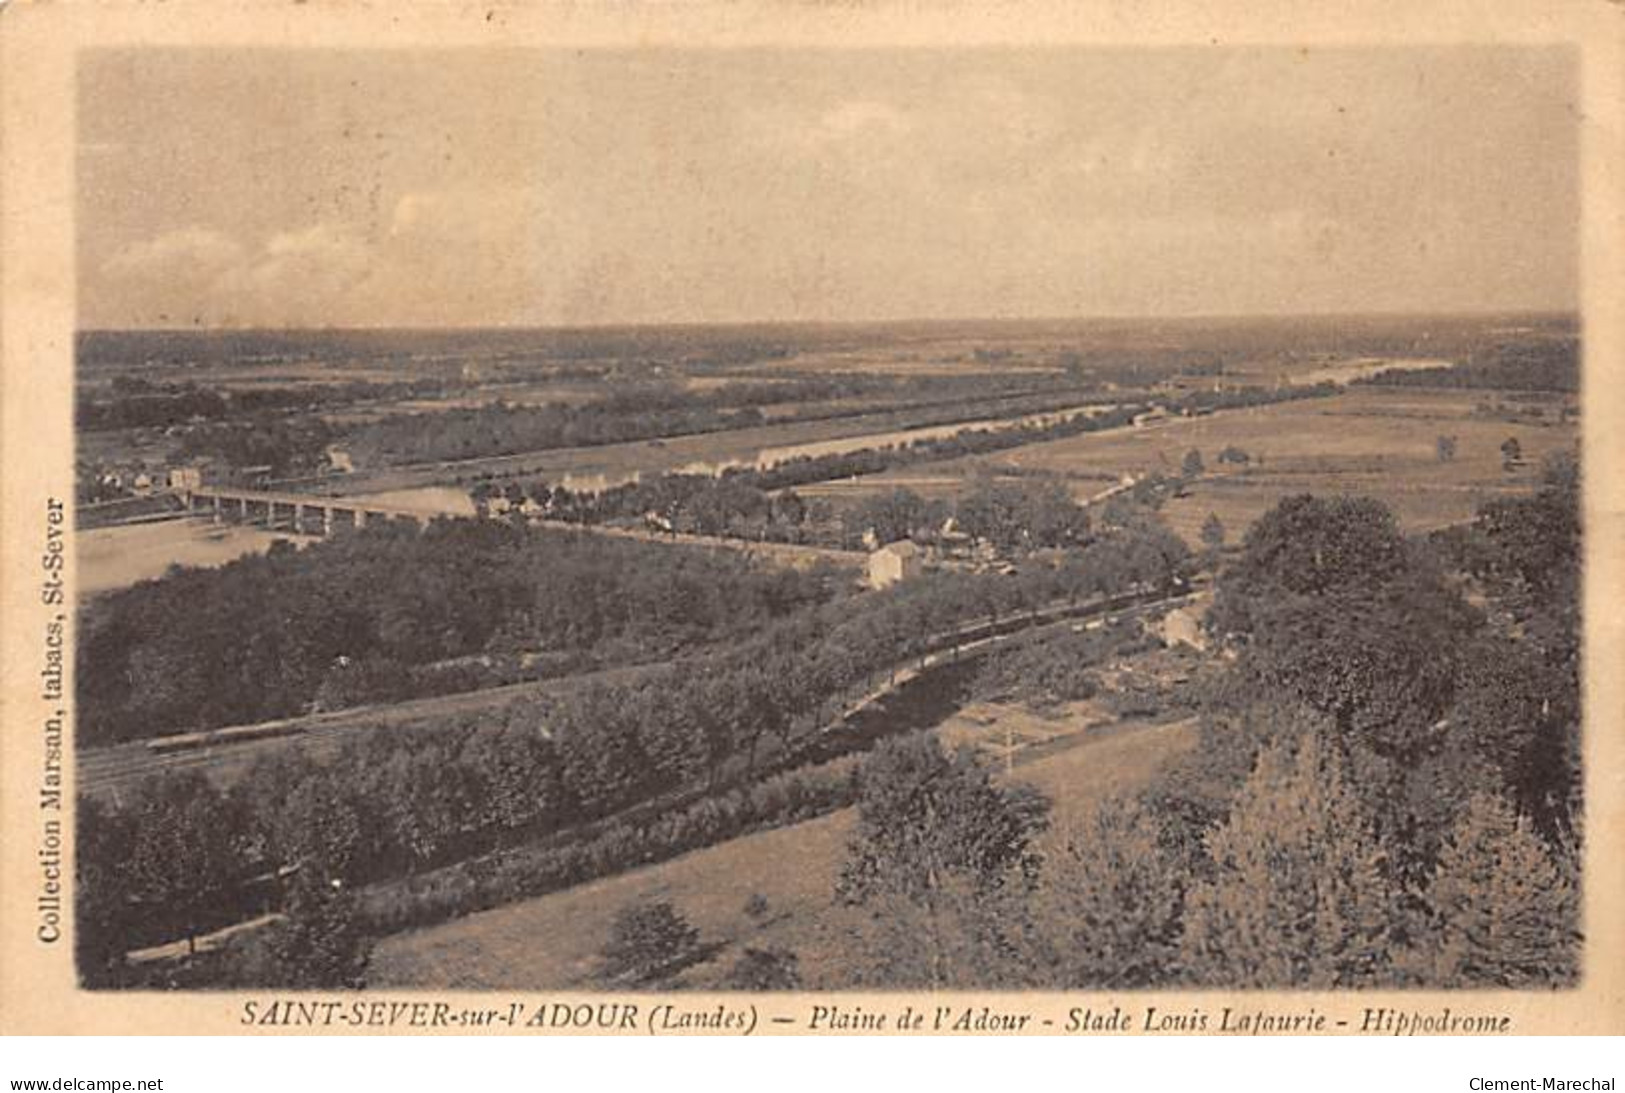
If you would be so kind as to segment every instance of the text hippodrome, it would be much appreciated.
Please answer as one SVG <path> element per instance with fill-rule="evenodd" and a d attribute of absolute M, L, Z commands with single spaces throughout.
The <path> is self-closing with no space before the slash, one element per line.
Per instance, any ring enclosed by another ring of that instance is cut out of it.
<path fill-rule="evenodd" d="M 1215 1033 L 1237 1035 L 1334 1032 L 1343 1029 L 1370 1035 L 1463 1034 L 1507 1033 L 1512 1019 L 1499 1015 L 1458 1015 L 1447 1009 L 1428 1015 L 1368 1007 L 1359 1023 L 1332 1018 L 1318 1009 L 1240 1012 L 1224 1006 L 1212 1019 L 1201 1008 L 1175 1012 L 1151 1006 L 1136 1010 L 1071 1007 L 1062 1022 L 1026 1012 L 999 1011 L 987 1006 L 904 1007 L 895 1011 L 879 1011 L 859 1006 L 814 1005 L 802 1018 L 771 1017 L 771 1025 L 799 1025 L 811 1033 L 876 1032 L 1017 1033 L 1050 1028 L 1073 1034 Z M 626 1032 L 706 1031 L 751 1034 L 759 1019 L 755 1005 L 642 1005 L 622 1000 L 549 1004 L 514 1001 L 490 1007 L 470 1008 L 430 1001 L 330 1001 L 287 998 L 244 1001 L 238 1023 L 247 1026 L 319 1026 L 435 1028 L 590 1029 Z M 1521 1084 L 1475 1079 L 1474 1090 L 1613 1090 L 1613 1084 Z"/>

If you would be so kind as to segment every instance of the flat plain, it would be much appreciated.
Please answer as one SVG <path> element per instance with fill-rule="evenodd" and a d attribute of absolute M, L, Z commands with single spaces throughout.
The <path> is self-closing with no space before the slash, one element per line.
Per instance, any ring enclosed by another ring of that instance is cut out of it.
<path fill-rule="evenodd" d="M 1547 455 L 1573 447 L 1578 435 L 1578 417 L 1563 410 L 1573 402 L 1557 395 L 1509 397 L 1494 392 L 1364 387 L 1331 396 L 1159 421 L 1028 445 L 994 455 L 915 465 L 881 474 L 820 484 L 802 491 L 840 504 L 901 487 L 929 497 L 953 496 L 978 474 L 994 477 L 1056 475 L 1068 480 L 1079 501 L 1098 494 L 1127 475 L 1180 474 L 1187 452 L 1199 451 L 1205 470 L 1164 506 L 1163 518 L 1193 545 L 1208 513 L 1215 513 L 1235 539 L 1283 496 L 1298 493 L 1366 495 L 1388 503 L 1406 529 L 1423 531 L 1467 520 L 1485 500 L 1529 492 Z M 1516 439 L 1521 459 L 1509 469 L 1501 448 Z M 1222 462 L 1218 456 L 1229 447 L 1246 453 L 1246 463 Z M 1439 437 L 1455 438 L 1454 457 L 1440 458 Z"/>

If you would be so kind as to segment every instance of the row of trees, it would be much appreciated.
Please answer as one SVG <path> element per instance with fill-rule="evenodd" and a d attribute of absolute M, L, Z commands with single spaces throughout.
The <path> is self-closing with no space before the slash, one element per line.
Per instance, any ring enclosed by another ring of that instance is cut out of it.
<path fill-rule="evenodd" d="M 1382 386 L 1539 391 L 1573 393 L 1579 390 L 1579 341 L 1577 335 L 1515 340 L 1471 349 L 1458 363 L 1419 369 L 1389 369 L 1357 382 Z"/>
<path fill-rule="evenodd" d="M 1088 541 L 1092 524 L 1086 508 L 1075 501 L 1065 483 L 1056 479 L 1028 479 L 1006 480 L 979 478 L 958 498 L 929 500 L 904 487 L 867 497 L 842 513 L 843 539 L 853 545 L 870 536 L 882 543 L 908 538 L 927 543 L 937 541 L 950 520 L 959 533 L 990 543 L 1005 554 L 1016 554 L 1035 549 L 1071 546 Z"/>
<path fill-rule="evenodd" d="M 268 467 L 270 476 L 278 478 L 317 474 L 326 467 L 326 449 L 339 439 L 340 434 L 320 415 L 291 415 L 260 412 L 248 415 L 204 422 L 188 427 L 180 439 L 175 455 L 182 460 L 216 460 L 233 468 Z"/>
<path fill-rule="evenodd" d="M 216 390 L 189 381 L 177 383 L 151 380 L 138 376 L 116 375 L 104 392 L 81 394 L 76 405 L 76 428 L 87 431 L 133 428 L 165 428 L 199 421 L 291 411 L 322 411 L 363 401 L 435 397 L 462 384 L 444 377 L 422 377 L 384 382 L 359 380 L 276 386 L 249 386 Z"/>
<path fill-rule="evenodd" d="M 574 491 L 542 481 L 498 487 L 493 481 L 476 483 L 471 492 L 478 505 L 500 495 L 515 505 L 528 500 L 541 515 L 586 524 L 653 518 L 671 531 L 843 546 L 855 545 L 870 525 L 883 542 L 925 529 L 931 517 L 950 515 L 950 509 L 929 506 L 910 491 L 898 491 L 866 504 L 866 510 L 834 520 L 794 495 L 795 486 L 871 474 L 910 465 L 980 455 L 1127 425 L 1148 405 L 1126 404 L 1093 413 L 1076 413 L 1054 421 L 1013 426 L 972 428 L 950 435 L 820 456 L 799 457 L 765 468 L 727 468 L 718 475 L 662 474 L 602 491 Z M 972 502 L 972 522 L 985 527 L 989 539 L 1011 549 L 1019 545 L 1057 545 L 1082 538 L 1088 527 L 1077 520 L 1081 510 L 1069 502 L 1056 506 L 1063 487 L 1047 483 L 1014 500 L 1024 511 L 998 512 L 1001 495 L 983 492 Z M 1306 387 L 1193 392 L 1172 404 L 1177 409 L 1242 407 L 1335 393 L 1333 385 Z M 1228 448 L 1221 456 L 1245 463 L 1246 453 Z M 976 505 L 993 508 L 980 521 Z"/>
<path fill-rule="evenodd" d="M 945 437 L 922 438 L 907 443 L 826 455 L 794 458 L 767 468 L 726 467 L 719 475 L 663 474 L 599 491 L 575 491 L 543 481 L 498 487 L 492 482 L 477 482 L 470 491 L 478 506 L 500 495 L 513 505 L 527 500 L 544 516 L 589 525 L 654 516 L 676 531 L 793 541 L 821 538 L 818 525 L 826 522 L 793 492 L 795 486 L 880 471 L 904 465 L 986 453 L 1046 440 L 1127 424 L 1138 407 L 1118 407 L 1098 415 L 1079 413 L 1055 422 L 1004 428 L 974 428 Z"/>
<path fill-rule="evenodd" d="M 1049 408 L 1068 394 L 1051 383 L 1037 393 L 1020 389 L 1033 387 L 1032 379 L 996 384 L 994 390 L 966 391 L 962 384 L 872 377 L 822 375 L 774 381 L 730 382 L 703 390 L 641 381 L 625 385 L 614 393 L 582 404 L 515 405 L 506 403 L 393 416 L 359 428 L 349 438 L 359 456 L 373 463 L 394 463 L 477 458 L 564 447 L 592 446 L 743 428 L 767 422 L 763 407 L 783 403 L 804 403 L 890 393 L 903 400 L 912 425 L 948 424 L 986 414 L 990 404 L 1007 412 Z M 874 407 L 836 405 L 810 408 L 795 415 L 799 421 L 874 412 Z M 935 391 L 948 395 L 941 406 L 921 400 Z"/>
<path fill-rule="evenodd" d="M 549 404 L 537 406 L 499 405 L 474 408 L 441 409 L 424 413 L 393 416 L 357 429 L 349 438 L 358 458 L 377 465 L 469 459 L 567 447 L 592 446 L 761 425 L 765 418 L 757 408 L 725 410 L 703 405 L 629 412 L 595 403 L 580 406 Z"/>

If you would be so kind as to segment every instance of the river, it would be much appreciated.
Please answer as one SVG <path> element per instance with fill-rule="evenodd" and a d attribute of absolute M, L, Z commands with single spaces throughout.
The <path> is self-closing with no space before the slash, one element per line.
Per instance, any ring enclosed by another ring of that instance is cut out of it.
<path fill-rule="evenodd" d="M 189 518 L 99 528 L 81 531 L 76 536 L 77 589 L 82 597 L 129 587 L 141 581 L 162 577 L 171 566 L 218 567 L 245 555 L 264 552 L 278 539 L 300 543 L 310 541 L 311 537 L 235 524 L 214 525 L 208 518 Z"/>

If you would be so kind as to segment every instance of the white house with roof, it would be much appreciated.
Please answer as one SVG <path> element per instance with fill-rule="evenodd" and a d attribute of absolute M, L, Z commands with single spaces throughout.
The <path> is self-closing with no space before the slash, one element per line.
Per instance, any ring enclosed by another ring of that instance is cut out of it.
<path fill-rule="evenodd" d="M 189 493 L 203 486 L 203 472 L 201 467 L 196 465 L 187 465 L 169 468 L 167 478 L 169 490 L 184 493 Z"/>

